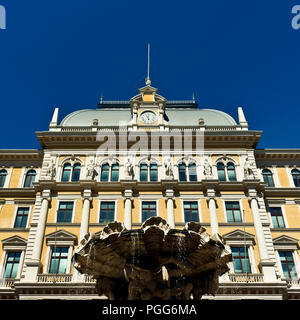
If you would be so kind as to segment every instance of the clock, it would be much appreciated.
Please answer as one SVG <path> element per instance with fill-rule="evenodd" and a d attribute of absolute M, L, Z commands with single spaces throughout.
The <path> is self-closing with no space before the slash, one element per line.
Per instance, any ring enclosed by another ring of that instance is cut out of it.
<path fill-rule="evenodd" d="M 140 117 L 141 121 L 146 124 L 150 124 L 155 122 L 157 119 L 157 117 L 155 113 L 151 111 L 146 111 L 144 112 L 140 115 Z"/>

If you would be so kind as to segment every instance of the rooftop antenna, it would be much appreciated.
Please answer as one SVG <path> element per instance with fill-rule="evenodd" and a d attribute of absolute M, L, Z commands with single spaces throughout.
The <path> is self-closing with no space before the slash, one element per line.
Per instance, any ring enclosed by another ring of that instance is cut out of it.
<path fill-rule="evenodd" d="M 192 100 L 194 104 L 195 102 L 195 95 L 193 91 L 192 96 Z"/>
<path fill-rule="evenodd" d="M 151 85 L 150 74 L 150 43 L 148 43 L 148 59 L 147 74 L 146 81 L 146 85 L 149 86 Z"/>
<path fill-rule="evenodd" d="M 101 94 L 100 100 L 100 104 L 103 104 L 103 94 Z"/>

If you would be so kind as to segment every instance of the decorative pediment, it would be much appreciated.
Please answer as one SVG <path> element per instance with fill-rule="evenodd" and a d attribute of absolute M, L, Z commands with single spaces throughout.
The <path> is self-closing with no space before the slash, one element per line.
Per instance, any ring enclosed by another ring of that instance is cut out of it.
<path fill-rule="evenodd" d="M 277 249 L 293 249 L 297 250 L 299 247 L 298 243 L 299 241 L 300 240 L 289 236 L 283 235 L 273 239 L 273 241 L 274 247 Z"/>
<path fill-rule="evenodd" d="M 47 245 L 56 245 L 54 244 L 63 245 L 74 245 L 77 240 L 77 236 L 68 232 L 69 231 L 61 230 L 57 230 L 59 231 L 46 235 L 46 241 Z"/>
<path fill-rule="evenodd" d="M 19 236 L 13 236 L 6 239 L 2 240 L 2 245 L 4 250 L 5 250 L 9 248 L 10 249 L 16 248 L 23 249 L 21 248 L 25 249 L 27 245 L 27 240 Z"/>
<path fill-rule="evenodd" d="M 242 230 L 236 229 L 238 230 L 235 230 L 222 236 L 227 244 L 233 244 L 231 243 L 237 244 L 241 244 L 254 245 L 255 243 L 255 237 L 254 235 L 249 233 Z"/>

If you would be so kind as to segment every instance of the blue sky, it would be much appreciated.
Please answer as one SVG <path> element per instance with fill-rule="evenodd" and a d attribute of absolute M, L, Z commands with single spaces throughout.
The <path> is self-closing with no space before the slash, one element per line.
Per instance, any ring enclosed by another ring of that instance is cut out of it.
<path fill-rule="evenodd" d="M 47 130 L 55 107 L 60 107 L 60 120 L 70 112 L 83 108 L 96 108 L 102 93 L 104 100 L 129 100 L 144 83 L 147 70 L 147 43 L 151 42 L 151 75 L 152 85 L 158 88 L 161 95 L 171 100 L 191 99 L 193 91 L 200 108 L 215 108 L 228 113 L 237 119 L 237 107 L 242 105 L 250 128 L 264 131 L 258 148 L 300 148 L 298 129 L 300 113 L 300 30 L 294 30 L 291 25 L 292 7 L 300 1 L 276 0 L 254 0 L 250 1 L 226 0 L 202 1 L 196 0 L 174 1 L 154 1 L 44 0 L 0 0 L 0 4 L 6 8 L 7 29 L 0 31 L 0 94 L 1 120 L 0 133 L 2 137 L 0 148 L 40 148 L 34 132 Z"/>

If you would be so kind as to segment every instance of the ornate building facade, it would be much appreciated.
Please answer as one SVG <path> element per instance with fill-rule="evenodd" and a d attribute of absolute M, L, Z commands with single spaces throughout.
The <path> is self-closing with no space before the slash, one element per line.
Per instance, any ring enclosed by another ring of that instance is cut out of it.
<path fill-rule="evenodd" d="M 158 93 L 149 80 L 130 101 L 101 101 L 97 108 L 75 111 L 59 122 L 56 107 L 48 131 L 36 132 L 41 150 L 0 150 L 0 298 L 5 299 L 98 299 L 94 280 L 77 272 L 72 265 L 72 257 L 78 244 L 87 232 L 98 233 L 108 222 L 116 220 L 123 222 L 127 229 L 138 228 L 149 216 L 158 215 L 165 219 L 171 227 L 182 228 L 188 221 L 198 221 L 211 235 L 218 233 L 223 237 L 227 251 L 232 253 L 233 260 L 230 264 L 230 272 L 221 277 L 218 294 L 208 299 L 300 299 L 300 263 L 299 259 L 300 217 L 300 150 L 256 149 L 257 144 L 262 135 L 261 131 L 249 130 L 242 108 L 238 107 L 238 121 L 226 113 L 211 109 L 200 109 L 195 101 L 168 101 Z"/>

